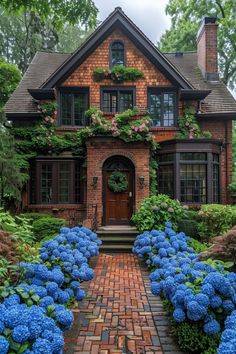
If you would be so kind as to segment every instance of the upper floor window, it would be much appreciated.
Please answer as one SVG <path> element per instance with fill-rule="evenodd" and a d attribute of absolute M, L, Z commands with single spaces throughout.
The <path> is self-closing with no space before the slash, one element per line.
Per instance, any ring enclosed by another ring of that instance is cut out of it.
<path fill-rule="evenodd" d="M 88 89 L 69 89 L 65 88 L 60 91 L 60 125 L 69 126 L 83 126 L 87 125 L 86 122 L 85 113 L 88 108 Z"/>
<path fill-rule="evenodd" d="M 123 88 L 103 88 L 102 91 L 101 98 L 102 96 L 101 108 L 103 112 L 122 112 L 128 109 L 133 108 L 134 104 L 134 89 L 132 88 L 125 88 L 121 87 Z"/>
<path fill-rule="evenodd" d="M 122 66 L 126 65 L 125 64 L 125 54 L 124 45 L 123 43 L 119 41 L 116 41 L 112 43 L 110 49 L 110 65 L 111 67 L 119 65 Z"/>
<path fill-rule="evenodd" d="M 148 95 L 148 110 L 150 115 L 152 119 L 152 126 L 157 127 L 171 127 L 175 125 L 177 113 L 176 94 L 175 92 L 162 91 L 154 89 L 156 90 L 149 90 Z"/>

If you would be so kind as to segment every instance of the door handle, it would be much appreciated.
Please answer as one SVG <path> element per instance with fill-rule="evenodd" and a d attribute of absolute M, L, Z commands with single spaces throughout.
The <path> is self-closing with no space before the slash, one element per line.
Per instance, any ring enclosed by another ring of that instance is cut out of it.
<path fill-rule="evenodd" d="M 129 194 L 129 198 L 132 198 L 132 192 L 130 190 Z"/>

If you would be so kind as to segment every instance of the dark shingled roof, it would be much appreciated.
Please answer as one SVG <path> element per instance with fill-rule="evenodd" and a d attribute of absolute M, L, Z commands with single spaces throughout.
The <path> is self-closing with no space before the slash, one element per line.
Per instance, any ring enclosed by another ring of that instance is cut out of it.
<path fill-rule="evenodd" d="M 70 55 L 71 54 L 42 52 L 37 52 L 23 78 L 15 92 L 11 96 L 5 107 L 7 113 L 33 113 L 37 112 L 37 108 L 27 90 L 29 89 L 40 88 L 55 70 L 59 68 Z M 197 52 L 188 52 L 183 54 L 183 56 L 175 56 L 175 53 L 166 53 L 165 55 L 167 58 L 186 79 L 191 83 L 194 88 L 204 90 L 212 90 L 212 92 L 206 97 L 205 102 L 202 106 L 205 112 L 236 112 L 236 102 L 227 88 L 221 81 L 213 82 L 205 81 L 197 65 Z"/>
<path fill-rule="evenodd" d="M 37 105 L 33 101 L 32 96 L 28 93 L 28 89 L 39 88 L 58 67 L 71 55 L 69 54 L 59 53 L 41 52 L 37 52 L 34 57 L 23 77 L 18 87 L 11 96 L 6 105 L 5 108 L 6 113 L 33 113 L 37 112 Z"/>
<path fill-rule="evenodd" d="M 201 106 L 204 112 L 229 112 L 236 111 L 236 102 L 224 83 L 222 81 L 218 81 L 214 82 L 206 81 L 203 77 L 197 63 L 197 52 L 186 52 L 181 56 L 176 56 L 175 53 L 166 53 L 165 55 L 171 62 L 184 76 L 193 86 L 195 89 L 208 90 L 213 90 L 205 99 L 205 103 Z"/>

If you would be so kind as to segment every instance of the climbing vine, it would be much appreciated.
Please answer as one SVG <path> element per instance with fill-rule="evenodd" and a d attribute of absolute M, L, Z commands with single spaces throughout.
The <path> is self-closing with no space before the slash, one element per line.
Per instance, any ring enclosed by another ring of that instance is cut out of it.
<path fill-rule="evenodd" d="M 149 131 L 150 119 L 147 115 L 141 117 L 137 109 L 131 109 L 116 115 L 111 119 L 104 117 L 102 112 L 96 108 L 89 109 L 86 113 L 89 122 L 89 126 L 70 132 L 66 132 L 58 135 L 56 121 L 57 105 L 55 101 L 49 101 L 38 106 L 38 110 L 41 114 L 41 117 L 35 121 L 24 125 L 16 125 L 9 129 L 15 138 L 17 151 L 25 162 L 25 166 L 29 166 L 29 161 L 38 155 L 59 155 L 64 151 L 70 151 L 74 156 L 85 157 L 85 143 L 88 138 L 98 135 L 105 135 L 117 137 L 126 142 L 146 142 L 151 145 L 151 150 L 155 151 L 159 145 L 155 141 L 153 134 Z"/>
<path fill-rule="evenodd" d="M 181 131 L 176 134 L 176 138 L 179 139 L 184 138 L 182 139 L 207 138 L 211 138 L 212 136 L 210 132 L 208 131 L 201 131 L 200 127 L 198 123 L 195 115 L 196 111 L 194 107 L 186 107 L 184 113 L 184 117 L 179 118 L 178 121 L 178 125 L 180 130 Z"/>

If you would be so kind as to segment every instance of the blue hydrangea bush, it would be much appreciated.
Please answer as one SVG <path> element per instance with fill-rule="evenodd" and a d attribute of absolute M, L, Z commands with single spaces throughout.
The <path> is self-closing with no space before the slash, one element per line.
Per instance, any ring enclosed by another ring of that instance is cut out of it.
<path fill-rule="evenodd" d="M 73 323 L 73 312 L 67 308 L 72 303 L 83 300 L 85 292 L 81 287 L 81 282 L 91 280 L 94 275 L 93 271 L 88 264 L 90 257 L 98 255 L 99 249 L 101 242 L 95 233 L 88 229 L 83 227 L 79 227 L 69 228 L 63 227 L 60 231 L 59 235 L 54 238 L 43 243 L 40 252 L 40 262 L 36 263 L 20 263 L 20 268 L 23 274 L 21 282 L 15 286 L 10 286 L 1 293 L 2 301 L 0 305 L 0 353 L 48 354 L 57 354 L 62 353 L 63 343 L 63 332 L 69 329 Z"/>
<path fill-rule="evenodd" d="M 174 308 L 173 317 L 178 324 L 184 321 L 196 322 L 201 321 L 204 332 L 209 335 L 213 335 L 221 332 L 223 328 L 223 323 L 227 316 L 233 316 L 236 305 L 236 274 L 225 270 L 221 264 L 213 267 L 206 262 L 200 262 L 197 255 L 192 248 L 188 246 L 188 242 L 189 238 L 182 232 L 178 233 L 174 231 L 170 222 L 166 222 L 164 231 L 155 230 L 144 232 L 137 237 L 134 244 L 133 251 L 140 257 L 145 259 L 146 263 L 153 270 L 150 275 L 151 286 L 151 290 L 154 295 L 161 295 L 171 302 Z M 223 343 L 219 348 L 219 354 L 224 353 L 221 349 Z"/>

